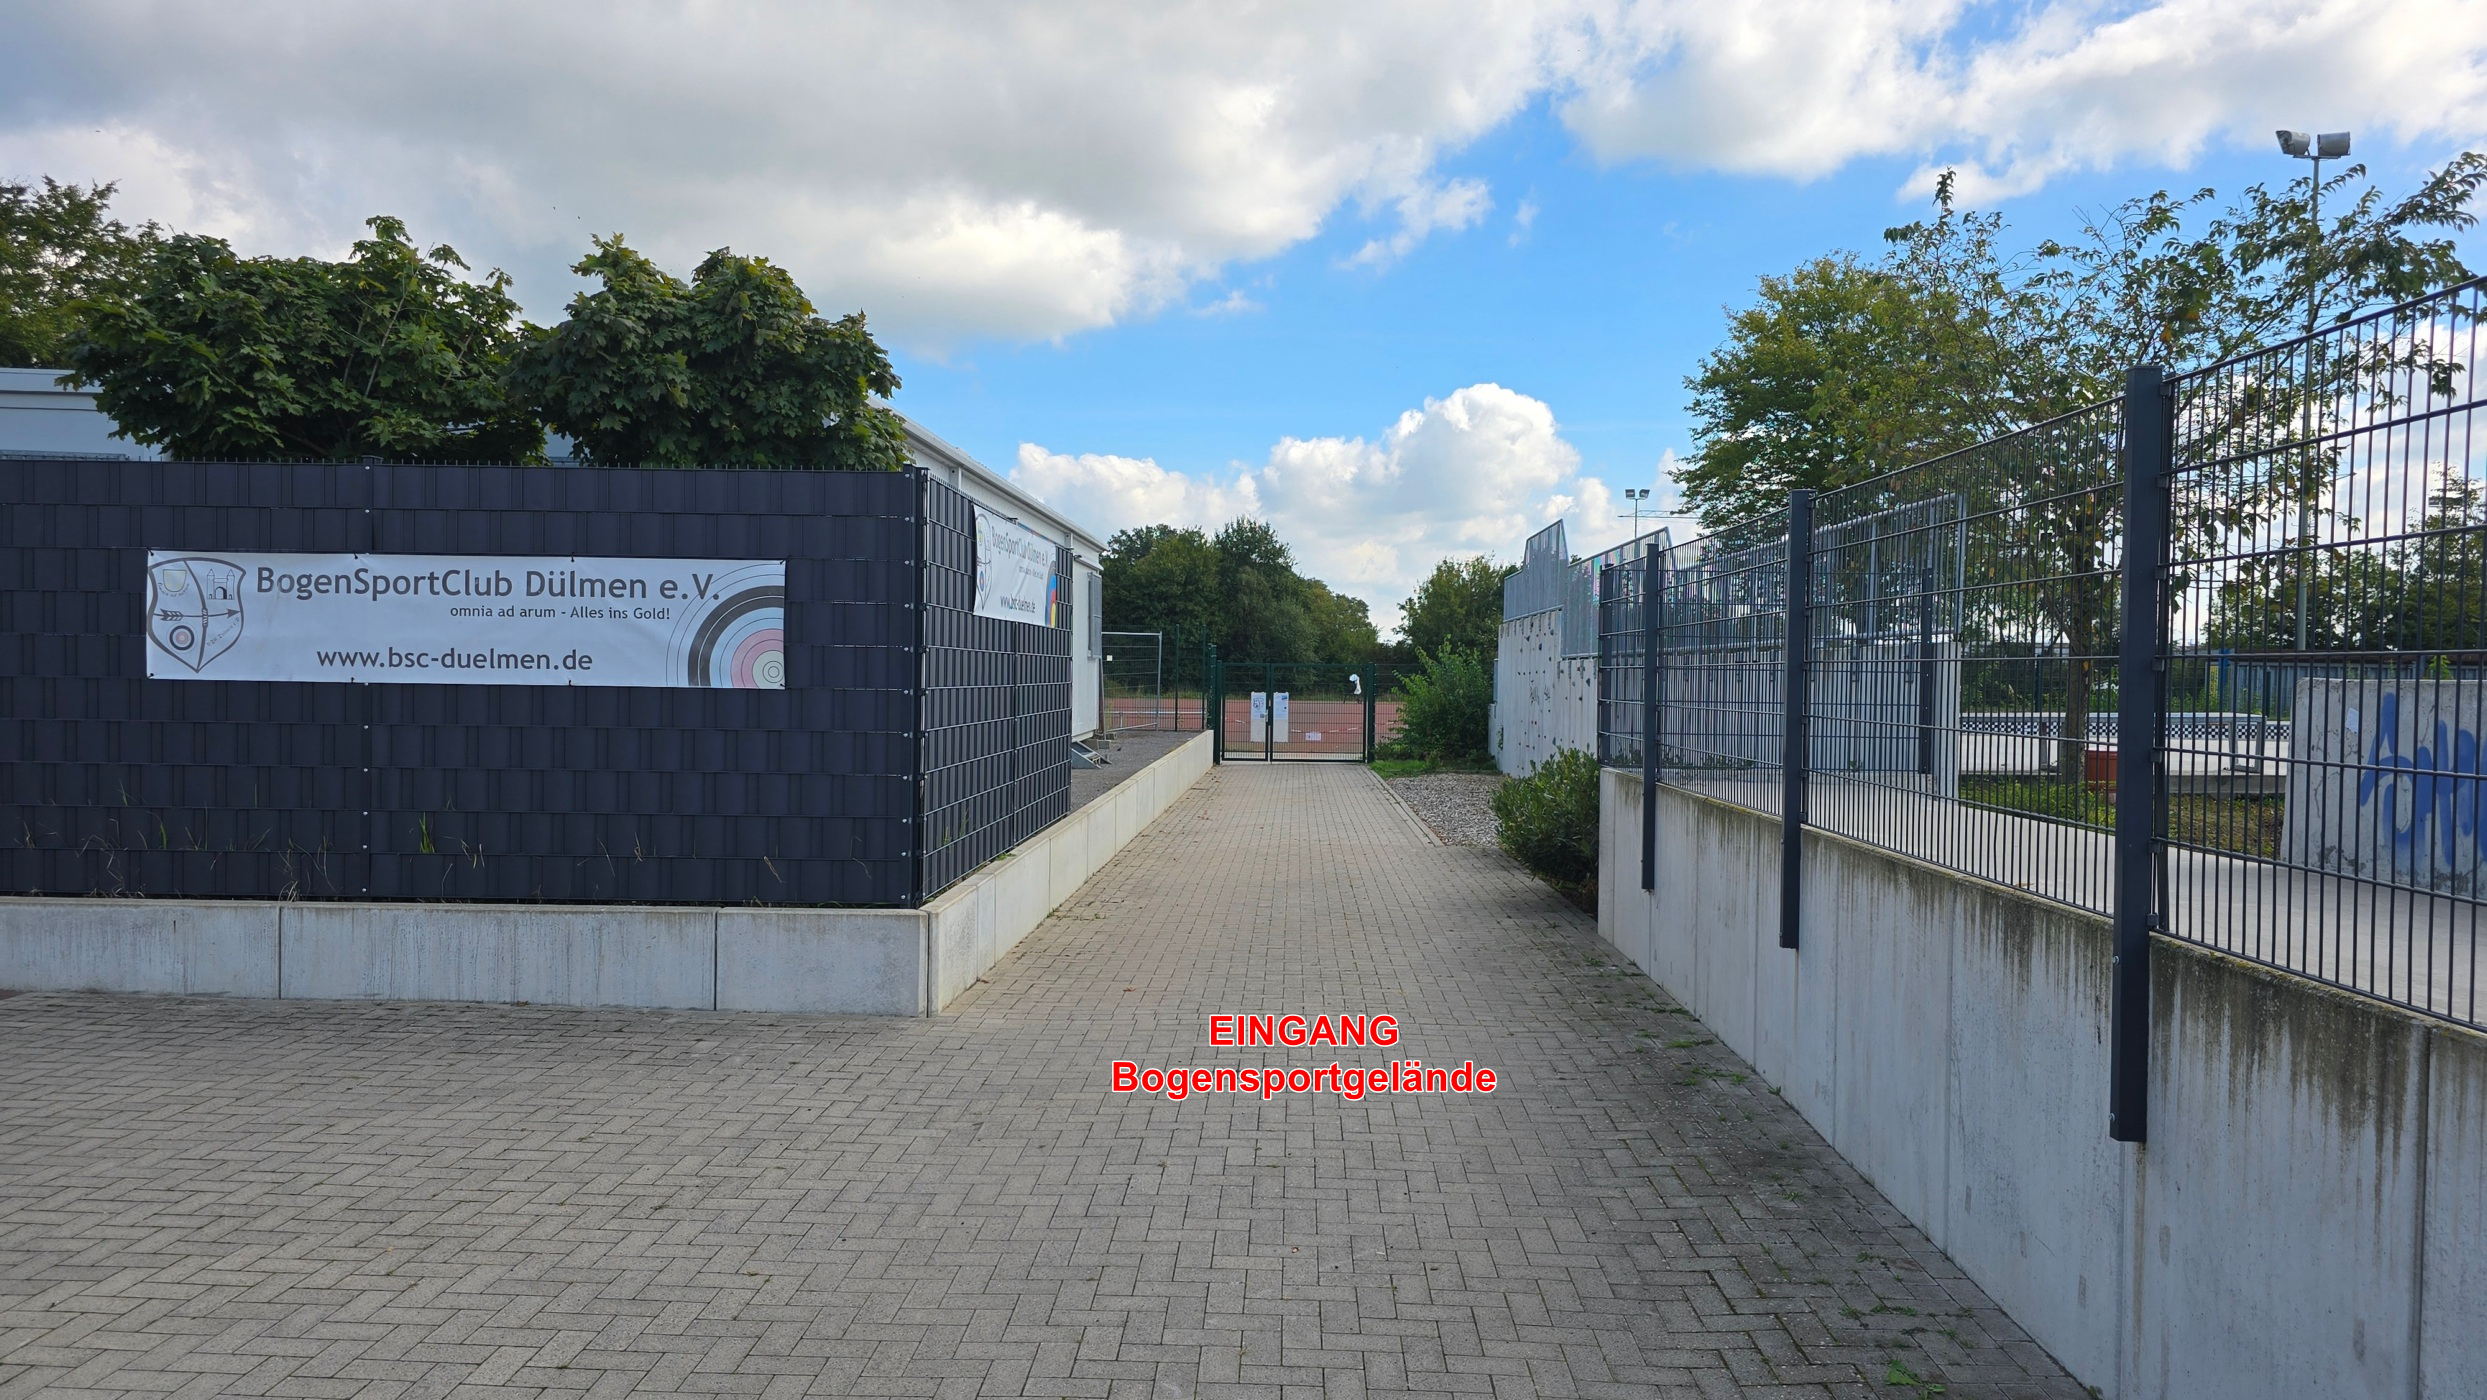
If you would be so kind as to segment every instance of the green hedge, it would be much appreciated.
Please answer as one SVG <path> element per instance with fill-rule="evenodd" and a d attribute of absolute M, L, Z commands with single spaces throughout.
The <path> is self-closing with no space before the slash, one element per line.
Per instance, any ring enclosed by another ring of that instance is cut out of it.
<path fill-rule="evenodd" d="M 1505 783 L 1491 799 L 1502 847 L 1531 870 L 1560 887 L 1576 891 L 1588 887 L 1594 879 L 1598 864 L 1599 766 L 1591 753 L 1567 748 L 1526 775 Z"/>

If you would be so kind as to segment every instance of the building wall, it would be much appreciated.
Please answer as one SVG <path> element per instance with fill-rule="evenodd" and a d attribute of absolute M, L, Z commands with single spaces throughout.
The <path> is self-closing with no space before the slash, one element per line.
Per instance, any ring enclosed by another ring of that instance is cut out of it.
<path fill-rule="evenodd" d="M 51 456 L 155 458 L 155 450 L 112 436 L 117 424 L 94 407 L 93 393 L 61 387 L 57 382 L 63 371 L 45 368 L 0 368 L 0 456 Z"/>
<path fill-rule="evenodd" d="M 1563 658 L 1563 612 L 1558 608 L 1503 622 L 1499 628 L 1495 678 L 1494 751 L 1501 772 L 1522 775 L 1566 747 L 1594 751 L 1596 742 L 1596 663 L 1594 657 Z"/>
<path fill-rule="evenodd" d="M 1705 1022 L 2082 1382 L 2121 1400 L 2260 1400 L 2271 1396 L 2474 1397 L 2487 1370 L 2487 1037 L 2178 942 L 2154 943 L 2149 1143 L 2127 1147 L 2105 1137 L 2110 927 L 2097 917 L 1806 830 L 1801 950 L 1777 947 L 1780 829 L 1777 819 L 1668 787 L 1659 789 L 1656 892 L 1638 889 L 1642 788 L 1638 774 L 1609 770 L 1602 777 L 1600 935 Z"/>

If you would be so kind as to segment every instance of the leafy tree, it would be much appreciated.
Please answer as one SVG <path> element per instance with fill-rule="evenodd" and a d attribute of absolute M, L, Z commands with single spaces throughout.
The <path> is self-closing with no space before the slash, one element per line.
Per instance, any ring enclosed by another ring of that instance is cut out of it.
<path fill-rule="evenodd" d="M 1764 286 L 1761 303 L 1731 320 L 1729 340 L 1689 383 L 1705 441 L 1681 481 L 1712 528 L 1773 512 L 1791 486 L 1844 486 L 2115 397 L 2130 366 L 2155 362 L 2181 372 L 2302 328 L 2309 314 L 2339 319 L 2466 277 L 2449 240 L 2425 232 L 2470 228 L 2469 202 L 2487 175 L 2487 160 L 2467 153 L 2399 202 L 2342 195 L 2357 167 L 2325 185 L 2335 216 L 2317 240 L 2305 195 L 2250 188 L 2241 202 L 2194 232 L 2194 214 L 2215 196 L 2151 193 L 2087 220 L 2073 239 L 2043 241 L 2017 260 L 2002 255 L 1998 217 L 1955 210 L 1948 177 L 1937 186 L 1937 218 L 1889 230 L 1879 264 L 1834 257 Z M 2107 486 L 2113 443 L 2041 440 L 1999 454 L 1975 454 L 1944 481 L 1914 480 L 1918 495 L 1955 488 L 1980 518 L 2010 522 L 1969 572 L 2039 582 L 2035 589 L 1979 590 L 1988 611 L 2029 608 L 2021 624 L 2053 637 L 2068 655 L 2062 766 L 2078 781 L 2096 657 L 2111 645 L 2115 601 L 2110 552 L 2120 504 Z M 2393 350 L 2390 366 L 2330 360 L 2227 405 L 2231 414 L 2188 436 L 2200 453 L 2232 456 L 2293 439 L 2351 384 L 2428 349 Z M 2312 451 L 2293 466 L 2227 493 L 2195 493 L 2171 523 L 2182 541 L 2238 536 L 2294 509 L 2308 530 L 2332 462 Z M 1984 619 L 2001 632 L 2013 618 Z"/>
<path fill-rule="evenodd" d="M 77 380 L 95 388 L 98 407 L 119 422 L 121 434 L 180 456 L 297 455 L 330 458 L 372 453 L 411 458 L 514 461 L 540 458 L 543 432 L 533 417 L 509 405 L 499 376 L 517 337 L 517 308 L 497 270 L 478 283 L 459 275 L 467 267 L 446 244 L 418 252 L 401 221 L 381 215 L 345 261 L 240 257 L 221 239 L 182 234 L 147 246 L 123 294 L 92 303 L 66 357 Z"/>
<path fill-rule="evenodd" d="M 1493 697 L 1490 669 L 1478 654 L 1453 646 L 1422 658 L 1422 670 L 1401 680 L 1401 727 L 1393 748 L 1408 756 L 1457 763 L 1483 763 L 1490 759 L 1489 717 Z"/>
<path fill-rule="evenodd" d="M 1366 601 L 1336 592 L 1319 580 L 1305 580 L 1305 604 L 1313 635 L 1313 654 L 1318 660 L 1340 664 L 1361 664 L 1377 659 L 1381 643 Z"/>
<path fill-rule="evenodd" d="M 1453 645 L 1489 659 L 1497 653 L 1502 609 L 1502 588 L 1514 567 L 1496 564 L 1488 555 L 1442 559 L 1404 604 L 1400 633 L 1405 642 L 1423 654 L 1437 653 Z"/>
<path fill-rule="evenodd" d="M 107 183 L 83 188 L 43 178 L 40 189 L 21 183 L 0 183 L 0 366 L 64 367 L 90 302 L 125 292 L 147 253 L 161 240 L 161 229 L 151 223 L 134 230 L 106 212 L 117 186 Z"/>
<path fill-rule="evenodd" d="M 1155 525 L 1115 533 L 1101 558 L 1105 625 L 1112 630 L 1161 632 L 1171 637 L 1179 631 L 1193 648 L 1222 634 L 1223 600 L 1218 554 L 1202 531 Z"/>
<path fill-rule="evenodd" d="M 595 249 L 572 270 L 601 280 L 602 288 L 573 298 L 565 322 L 533 333 L 509 366 L 511 391 L 596 463 L 900 470 L 908 462 L 898 415 L 872 401 L 896 393 L 900 379 L 858 312 L 832 322 L 821 319 L 787 273 L 766 260 L 717 249 L 701 263 L 686 286 L 615 236 L 595 239 Z"/>
<path fill-rule="evenodd" d="M 1268 523 L 1243 516 L 1229 523 L 1211 541 L 1219 560 L 1219 576 L 1226 607 L 1219 639 L 1222 654 L 1233 660 L 1286 660 L 1313 657 L 1316 634 L 1306 599 L 1305 581 L 1295 572 L 1292 553 Z"/>
<path fill-rule="evenodd" d="M 1295 572 L 1292 552 L 1267 523 L 1247 518 L 1232 522 L 1213 539 L 1200 531 L 1158 524 L 1116 532 L 1101 558 L 1107 627 L 1117 630 L 1180 632 L 1193 641 L 1215 641 L 1228 658 L 1242 660 L 1312 660 L 1357 664 L 1372 660 L 1382 648 L 1366 604 Z"/>

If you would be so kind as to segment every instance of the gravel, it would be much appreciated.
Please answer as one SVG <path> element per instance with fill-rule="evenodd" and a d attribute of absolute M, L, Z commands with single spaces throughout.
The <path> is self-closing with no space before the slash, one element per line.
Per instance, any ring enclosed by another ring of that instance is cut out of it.
<path fill-rule="evenodd" d="M 1495 847 L 1497 825 L 1490 806 L 1491 796 L 1504 782 L 1502 775 L 1487 773 L 1434 773 L 1389 779 L 1390 788 L 1428 825 L 1450 844 Z"/>

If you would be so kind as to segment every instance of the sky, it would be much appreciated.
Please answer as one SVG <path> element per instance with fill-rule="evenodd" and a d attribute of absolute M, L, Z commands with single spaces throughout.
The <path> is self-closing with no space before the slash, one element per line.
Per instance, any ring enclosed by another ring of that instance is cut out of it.
<path fill-rule="evenodd" d="M 720 245 L 783 263 L 826 314 L 862 309 L 901 369 L 900 409 L 1101 533 L 1148 522 L 1214 527 L 1247 512 L 1275 523 L 1307 572 L 1368 601 L 1387 632 L 1407 591 L 1442 557 L 1483 552 L 1512 561 L 1528 533 L 1560 517 L 1576 553 L 1628 536 L 1622 490 L 1652 486 L 1669 506 L 1668 463 L 1695 450 L 1684 382 L 1760 279 L 1920 215 L 1939 169 L 2030 243 L 2134 193 L 2303 178 L 2273 144 L 2274 127 L 2347 130 L 2387 191 L 2487 140 L 2487 5 L 2474 0 L 2166 0 L 2163 4 L 2027 0 L 1516 0 L 1284 3 L 615 3 L 596 10 L 505 0 L 403 4 L 0 0 L 0 179 L 118 180 L 120 214 L 227 237 L 246 253 L 340 255 L 375 212 L 510 274 L 532 319 L 558 319 L 591 234 L 619 232 L 681 275 Z"/>

